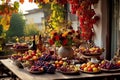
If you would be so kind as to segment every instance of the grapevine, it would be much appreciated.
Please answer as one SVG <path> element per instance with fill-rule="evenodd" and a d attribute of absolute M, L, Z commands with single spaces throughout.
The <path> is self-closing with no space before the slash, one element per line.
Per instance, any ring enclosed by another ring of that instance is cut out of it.
<path fill-rule="evenodd" d="M 6 0 L 6 2 L 2 1 L 4 2 L 0 5 L 0 14 L 2 18 L 0 20 L 0 24 L 2 25 L 4 30 L 7 31 L 9 28 L 10 24 L 10 20 L 11 16 L 13 13 L 17 13 L 18 12 L 19 4 L 19 3 L 15 1 L 14 4 L 9 4 L 9 0 Z"/>

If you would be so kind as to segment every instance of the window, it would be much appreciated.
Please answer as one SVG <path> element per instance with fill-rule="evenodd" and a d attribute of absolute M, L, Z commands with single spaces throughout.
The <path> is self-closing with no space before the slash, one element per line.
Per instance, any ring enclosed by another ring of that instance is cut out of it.
<path fill-rule="evenodd" d="M 112 56 L 111 54 L 112 58 L 115 52 L 116 54 L 117 49 L 120 48 L 120 1 L 118 0 L 112 0 L 112 8 L 111 13 L 112 11 L 111 15 L 112 13 L 111 18 L 112 22 L 111 20 L 112 23 L 111 24 L 111 50 Z"/>

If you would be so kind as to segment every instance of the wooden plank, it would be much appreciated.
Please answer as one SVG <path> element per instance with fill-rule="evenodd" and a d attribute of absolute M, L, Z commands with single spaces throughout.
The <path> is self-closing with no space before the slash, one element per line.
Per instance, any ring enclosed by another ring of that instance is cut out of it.
<path fill-rule="evenodd" d="M 48 73 L 42 74 L 32 74 L 23 69 L 18 68 L 15 64 L 13 64 L 12 60 L 8 59 L 3 59 L 5 60 L 0 60 L 2 64 L 3 64 L 17 76 L 21 79 L 24 80 L 55 80 L 60 79 L 58 80 L 67 79 L 79 79 L 94 78 L 98 78 L 98 80 L 101 76 L 101 78 L 106 77 L 111 77 L 112 76 L 113 77 L 120 76 L 120 72 L 114 72 L 114 75 L 111 71 L 111 73 L 106 73 L 94 74 L 90 74 L 82 73 L 79 75 L 64 75 L 60 73 L 56 72 L 55 74 L 46 74 Z"/>

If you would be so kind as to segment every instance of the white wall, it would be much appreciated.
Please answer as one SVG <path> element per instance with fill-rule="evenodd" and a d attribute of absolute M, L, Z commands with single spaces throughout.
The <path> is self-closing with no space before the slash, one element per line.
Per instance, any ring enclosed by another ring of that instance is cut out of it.
<path fill-rule="evenodd" d="M 97 14 L 98 16 L 99 14 L 100 20 L 97 24 L 94 25 L 95 33 L 96 34 L 94 38 L 94 40 L 95 44 L 101 47 L 104 47 L 105 49 L 104 53 L 102 54 L 105 56 L 106 56 L 105 52 L 106 54 L 106 50 L 107 36 L 108 38 L 107 33 L 107 26 L 109 26 L 108 18 L 109 20 L 108 11 L 107 0 L 99 0 L 99 4 L 98 2 L 97 6 L 95 6 L 95 10 Z"/>
<path fill-rule="evenodd" d="M 101 0 L 99 0 L 99 3 L 94 5 L 93 7 L 94 7 L 96 14 L 97 15 L 100 17 L 100 20 L 95 24 L 94 25 L 95 34 L 93 38 L 94 38 L 94 41 L 96 45 L 102 47 L 103 46 L 102 35 L 103 37 L 102 32 L 102 17 L 101 4 Z"/>
<path fill-rule="evenodd" d="M 29 20 L 30 22 L 31 20 L 35 23 L 42 23 L 42 18 L 44 17 L 44 13 L 42 12 L 36 12 L 38 13 L 28 14 L 30 15 L 25 15 L 27 22 L 25 23 L 29 24 Z"/>

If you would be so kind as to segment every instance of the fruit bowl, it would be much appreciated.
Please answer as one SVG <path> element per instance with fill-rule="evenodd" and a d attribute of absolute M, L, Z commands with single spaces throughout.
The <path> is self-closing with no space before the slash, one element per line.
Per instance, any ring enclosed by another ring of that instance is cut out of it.
<path fill-rule="evenodd" d="M 101 71 L 108 72 L 115 72 L 120 71 L 120 68 L 116 69 L 107 69 L 101 68 Z"/>
<path fill-rule="evenodd" d="M 101 70 L 98 63 L 86 62 L 88 63 L 84 63 L 80 65 L 80 70 L 81 72 L 90 73 L 97 73 L 101 72 Z"/>
<path fill-rule="evenodd" d="M 101 63 L 99 65 L 102 71 L 109 72 L 120 71 L 120 65 L 119 67 L 118 63 L 114 62 L 113 60 L 109 61 L 108 60 L 105 60 L 101 61 Z"/>
<path fill-rule="evenodd" d="M 27 48 L 23 49 L 14 49 L 14 51 L 19 52 L 24 52 L 30 50 Z"/>
<path fill-rule="evenodd" d="M 99 56 L 104 52 L 104 48 L 96 47 L 98 46 L 94 46 L 90 48 L 80 47 L 79 49 L 81 54 L 83 54 L 85 56 Z"/>
<path fill-rule="evenodd" d="M 35 74 L 45 73 L 44 72 L 44 70 L 32 70 L 28 67 L 23 68 L 30 73 Z"/>
<path fill-rule="evenodd" d="M 96 54 L 88 53 L 81 53 L 85 56 L 96 57 L 101 55 L 103 53 L 94 53 Z"/>
<path fill-rule="evenodd" d="M 96 74 L 101 72 L 101 70 L 100 70 L 96 72 L 89 71 L 85 71 L 81 69 L 79 70 L 82 72 L 92 74 Z"/>
<path fill-rule="evenodd" d="M 66 65 L 68 66 L 63 66 L 57 69 L 56 71 L 60 72 L 60 73 L 68 75 L 72 75 L 79 74 L 79 71 L 76 66 L 70 65 Z"/>
<path fill-rule="evenodd" d="M 65 72 L 67 71 L 57 70 L 57 72 L 59 72 L 63 74 L 70 75 L 80 74 L 80 72 L 78 71 L 69 71 Z"/>

